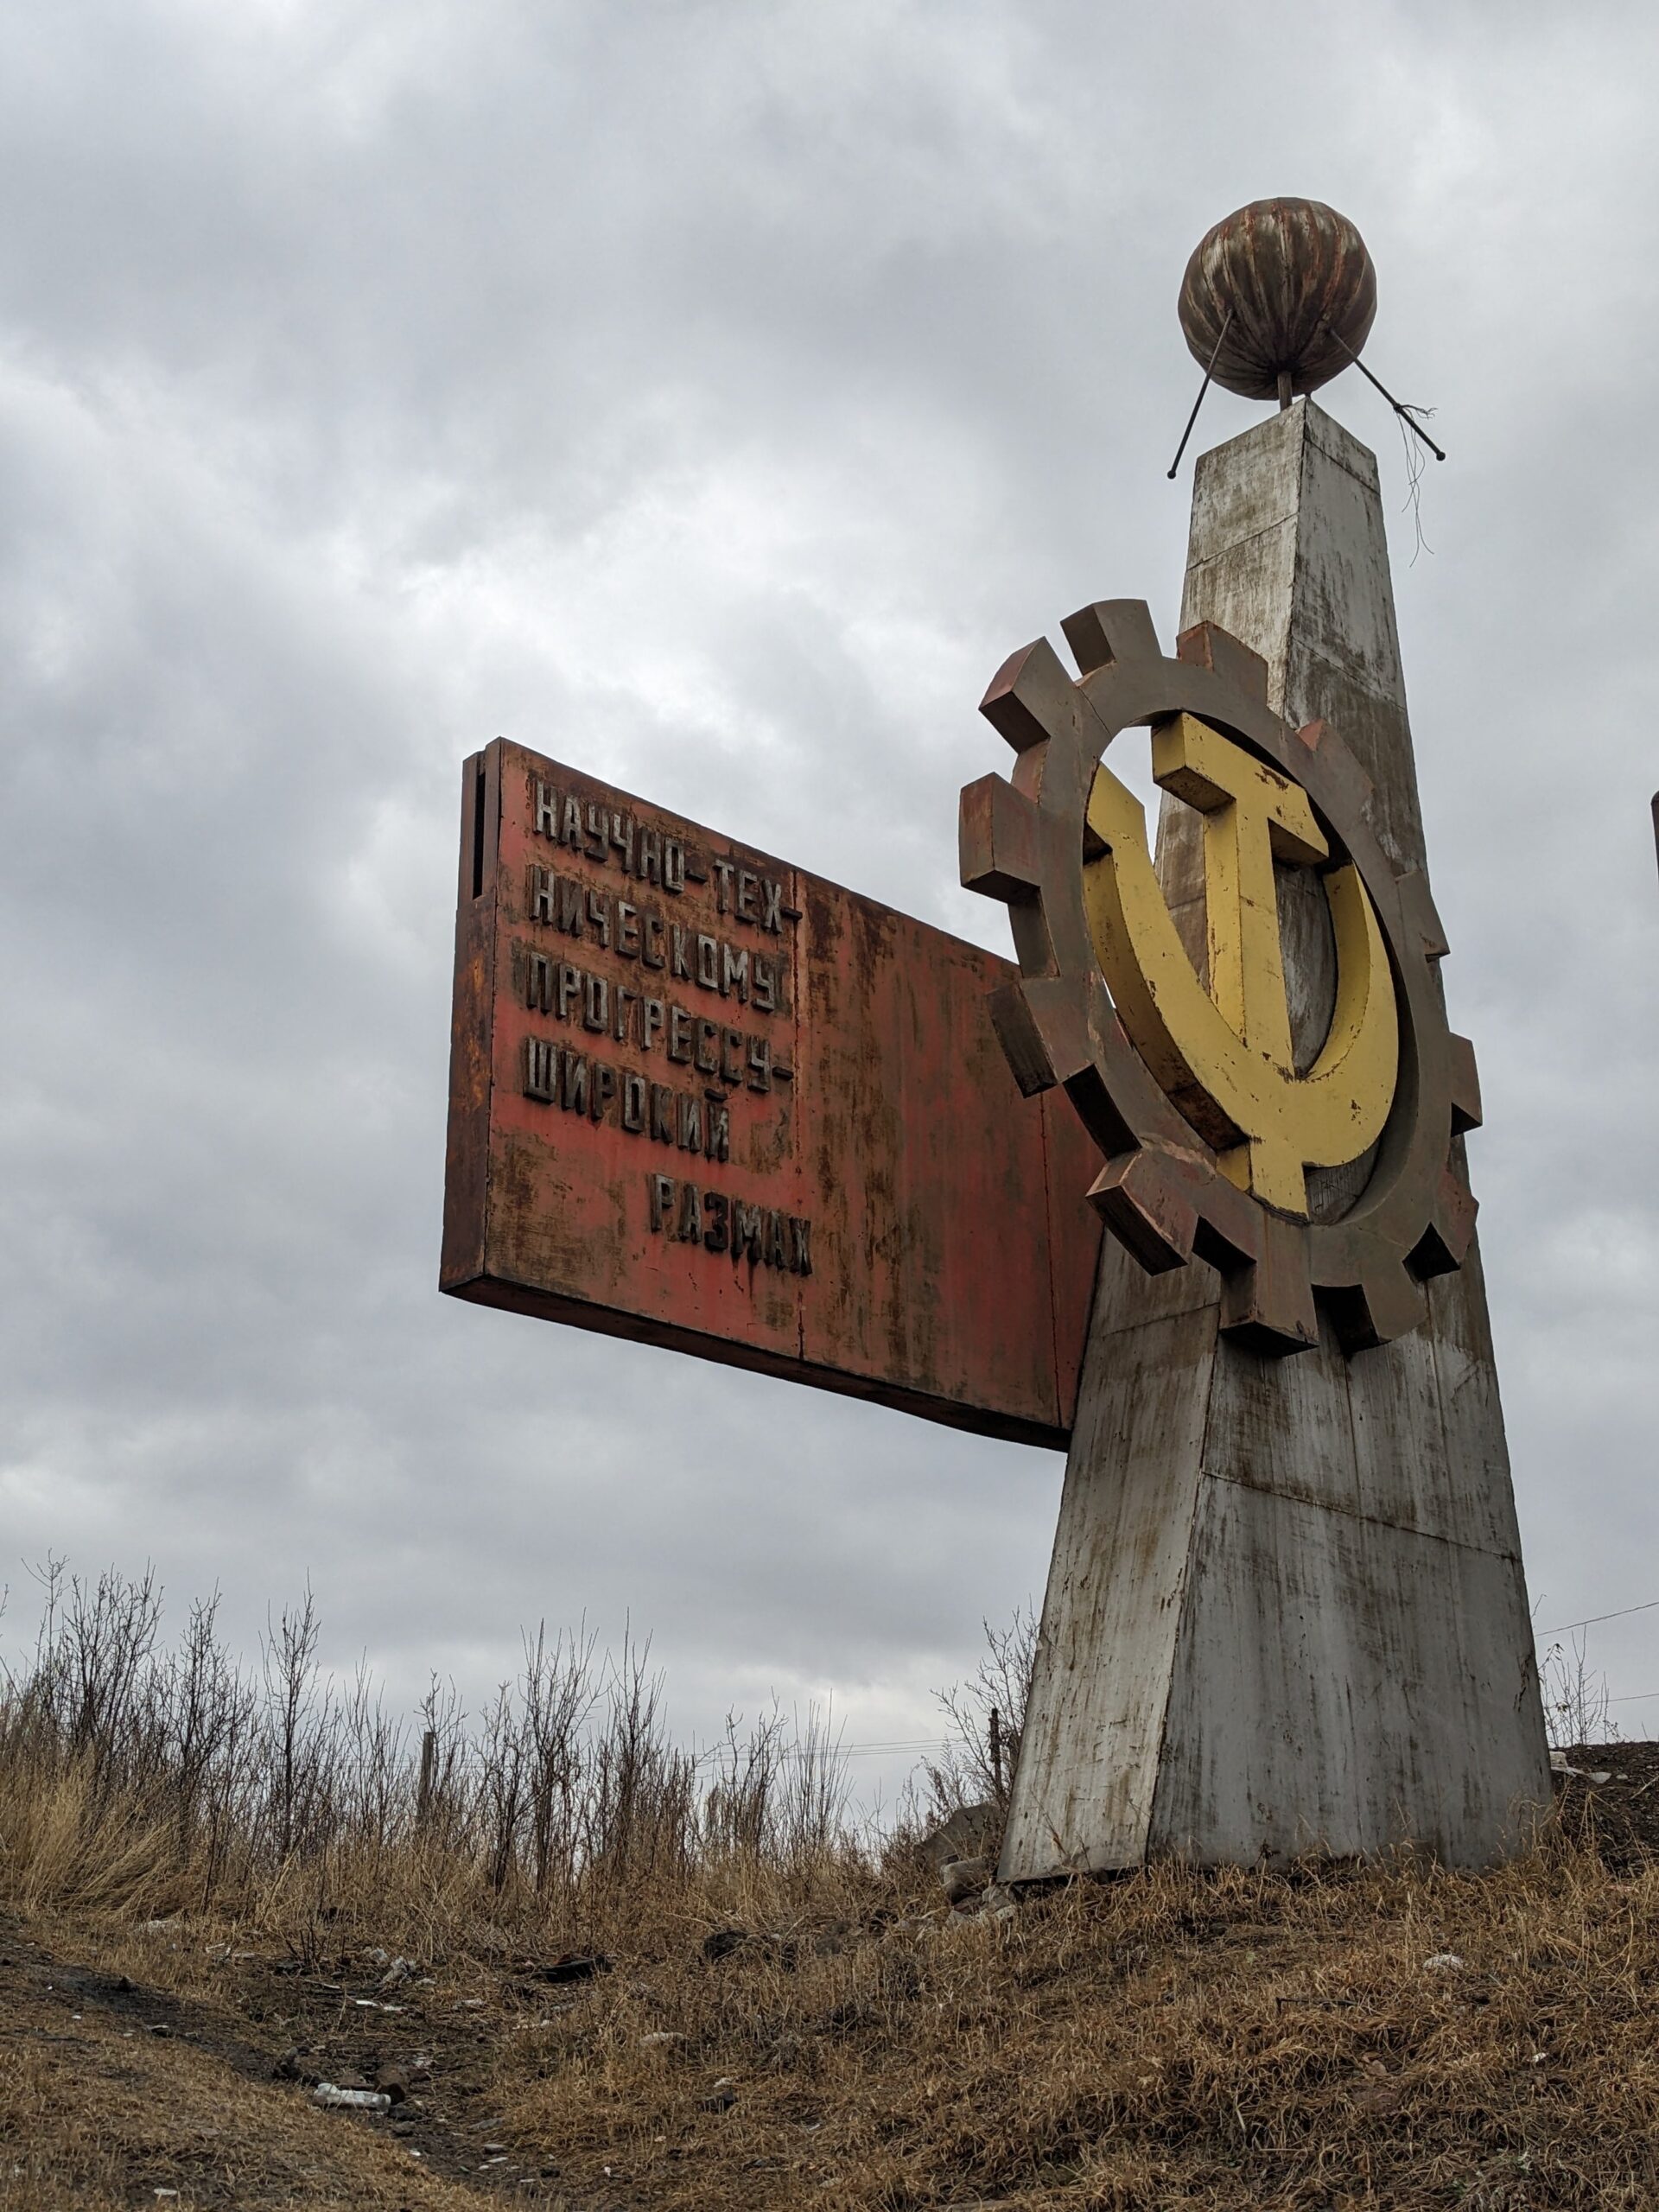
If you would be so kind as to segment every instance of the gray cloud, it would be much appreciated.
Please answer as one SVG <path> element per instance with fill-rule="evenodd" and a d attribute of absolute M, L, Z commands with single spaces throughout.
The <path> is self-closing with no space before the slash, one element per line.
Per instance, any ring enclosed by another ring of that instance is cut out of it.
<path fill-rule="evenodd" d="M 1659 1593 L 1646 1392 L 1656 1305 L 1652 987 L 1659 909 L 1645 803 L 1659 773 L 1643 712 L 1653 668 L 1654 26 L 1645 8 L 1475 10 L 944 5 L 247 7 L 86 3 L 14 29 L 0 85 L 0 657 L 9 857 L 0 892 L 10 1029 L 3 1123 L 3 1527 L 10 1556 L 156 1561 L 180 1598 L 219 1580 L 240 1637 L 311 1574 L 337 1662 L 366 1647 L 404 1697 L 435 1664 L 480 1688 L 513 1663 L 516 1624 L 540 1616 L 652 1629 L 686 1726 L 709 1727 L 728 1702 L 833 1689 L 855 1737 L 928 1732 L 927 1688 L 969 1663 L 978 1624 L 1042 1586 L 1059 1462 L 797 1390 L 439 1300 L 435 1281 L 458 761 L 500 730 L 988 944 L 1002 918 L 954 888 L 955 791 L 999 759 L 973 705 L 1003 655 L 1090 595 L 1143 593 L 1167 632 L 1179 594 L 1186 496 L 1162 474 L 1195 383 L 1171 305 L 1185 254 L 1210 220 L 1263 191 L 1314 192 L 1359 221 L 1382 274 L 1374 360 L 1397 389 L 1436 401 L 1451 461 L 1424 483 L 1425 556 L 1396 517 L 1397 588 L 1454 1014 L 1480 1046 L 1489 1116 L 1473 1157 L 1532 1580 L 1547 1623 Z M 1592 1642 L 1621 1690 L 1659 1689 L 1659 1632 L 1641 1620 Z M 1351 378 L 1328 397 L 1406 491 L 1392 422 Z M 1212 441 L 1253 413 L 1218 395 L 1203 421 Z"/>

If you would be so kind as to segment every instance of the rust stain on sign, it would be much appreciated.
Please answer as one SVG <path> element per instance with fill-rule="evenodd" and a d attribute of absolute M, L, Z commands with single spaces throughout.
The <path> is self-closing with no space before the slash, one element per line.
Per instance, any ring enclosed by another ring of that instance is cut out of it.
<path fill-rule="evenodd" d="M 1073 1419 L 1100 1227 L 1084 1198 L 1099 1160 L 1063 1095 L 1022 1099 L 991 1026 L 986 1001 L 1015 971 L 994 956 L 502 740 L 465 765 L 442 1289 L 473 1300 L 668 1346 L 878 1401 L 982 1433 L 1063 1446 Z"/>

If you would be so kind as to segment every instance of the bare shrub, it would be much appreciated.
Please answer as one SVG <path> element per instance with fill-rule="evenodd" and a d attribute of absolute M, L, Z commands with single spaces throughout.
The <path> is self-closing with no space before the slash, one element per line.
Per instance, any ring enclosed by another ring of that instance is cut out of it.
<path fill-rule="evenodd" d="M 1540 1664 L 1541 1688 L 1549 1745 L 1559 1749 L 1618 1740 L 1619 1731 L 1609 1714 L 1610 1697 L 1605 1674 L 1587 1667 L 1586 1634 L 1580 1629 L 1547 1648 Z"/>
<path fill-rule="evenodd" d="M 1039 1621 L 1031 1609 L 1020 1607 L 1004 1629 L 983 1623 L 987 1647 L 970 1681 L 936 1694 L 950 1730 L 943 1753 L 923 1764 L 922 1813 L 930 1821 L 944 1820 L 964 1807 L 988 1804 L 1006 1814 L 1022 1735 L 1038 1645 Z"/>
<path fill-rule="evenodd" d="M 646 1885 L 681 1885 L 709 1869 L 767 1859 L 784 1871 L 842 1847 L 847 1789 L 839 1745 L 815 1713 L 798 1730 L 774 1712 L 700 1760 L 671 1741 L 648 1645 L 627 1637 L 619 1656 L 599 1658 L 591 1633 L 525 1637 L 524 1666 L 471 1726 L 454 1686 L 434 1680 L 411 1729 L 388 1711 L 365 1666 L 339 1692 L 320 1666 L 321 1624 L 311 1592 L 269 1624 L 256 1671 L 243 1670 L 219 1638 L 217 1597 L 193 1606 L 176 1649 L 160 1644 L 161 1594 L 151 1574 L 83 1584 L 52 1560 L 41 1571 L 42 1619 L 28 1662 L 0 1675 L 0 1891 L 22 1903 L 298 1913 L 314 1948 L 321 1922 L 368 1898 L 402 1897 L 405 1917 L 543 1918 L 570 1929 Z"/>

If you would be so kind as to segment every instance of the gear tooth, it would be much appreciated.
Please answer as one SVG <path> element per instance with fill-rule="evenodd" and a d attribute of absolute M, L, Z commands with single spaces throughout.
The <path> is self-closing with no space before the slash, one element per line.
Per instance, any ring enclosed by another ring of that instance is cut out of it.
<path fill-rule="evenodd" d="M 1450 949 L 1431 893 L 1427 875 L 1421 868 L 1412 868 L 1403 872 L 1397 880 L 1396 887 L 1403 915 L 1409 928 L 1421 937 L 1424 956 L 1433 961 L 1446 957 Z"/>
<path fill-rule="evenodd" d="M 1449 1166 L 1442 1174 L 1435 1196 L 1429 1226 L 1409 1256 L 1408 1265 L 1418 1278 L 1427 1279 L 1457 1271 L 1463 1265 L 1474 1234 L 1478 1203 L 1465 1181 Z"/>
<path fill-rule="evenodd" d="M 1160 644 L 1147 602 L 1136 600 L 1116 600 L 1092 603 L 1064 620 L 1062 629 L 1084 677 L 1114 663 L 1162 658 Z"/>
<path fill-rule="evenodd" d="M 1426 1317 L 1427 1301 L 1423 1286 L 1402 1262 L 1381 1254 L 1365 1262 L 1359 1282 L 1329 1294 L 1328 1300 L 1344 1349 L 1350 1352 L 1389 1344 L 1418 1326 Z"/>
<path fill-rule="evenodd" d="M 1373 781 L 1338 734 L 1320 718 L 1300 728 L 1297 734 L 1305 747 L 1317 756 L 1328 783 L 1335 787 L 1331 795 L 1338 804 L 1363 815 L 1368 810 L 1374 790 Z"/>
<path fill-rule="evenodd" d="M 961 880 L 964 887 L 1010 903 L 1034 898 L 1042 882 L 1039 848 L 1039 819 L 1036 805 L 994 772 L 964 787 L 959 800 L 959 855 Z"/>
<path fill-rule="evenodd" d="M 1079 1077 L 1093 1066 L 1087 989 L 1066 976 L 1017 980 L 999 987 L 990 996 L 991 1019 L 1021 1092 L 1029 1096 Z"/>
<path fill-rule="evenodd" d="M 1188 1263 L 1198 1228 L 1198 1211 L 1183 1188 L 1179 1162 L 1159 1148 L 1146 1147 L 1109 1159 L 1087 1195 L 1113 1234 L 1149 1275 L 1167 1273 Z"/>
<path fill-rule="evenodd" d="M 1079 709 L 1075 686 L 1047 639 L 1039 639 L 1010 657 L 998 671 L 980 705 L 980 710 L 1016 752 L 1023 753 L 1048 739 L 1076 730 Z"/>
<path fill-rule="evenodd" d="M 999 986 L 990 995 L 988 1005 L 993 1027 L 1021 1094 L 1028 1098 L 1054 1087 L 1058 1079 L 1050 1060 L 1043 1032 L 1033 1015 L 1022 983 L 1015 982 Z"/>
<path fill-rule="evenodd" d="M 1094 1049 L 1090 1019 L 1090 992 L 1087 982 L 1062 976 L 1028 979 L 1020 987 L 1030 1018 L 1043 1040 L 1045 1052 L 1055 1082 L 1068 1083 L 1094 1067 Z"/>
<path fill-rule="evenodd" d="M 1230 683 L 1248 696 L 1266 703 L 1268 696 L 1268 667 L 1265 659 L 1233 635 L 1210 621 L 1202 621 L 1178 636 L 1176 652 L 1178 659 L 1208 669 L 1224 682 Z"/>
<path fill-rule="evenodd" d="M 1312 1348 L 1319 1341 L 1319 1322 L 1308 1271 L 1305 1226 L 1263 1212 L 1261 1249 L 1256 1261 L 1224 1279 L 1219 1326 L 1230 1338 L 1260 1353 L 1278 1357 Z"/>
<path fill-rule="evenodd" d="M 1449 1033 L 1452 1133 L 1459 1135 L 1482 1125 L 1482 1110 L 1479 1079 L 1473 1046 L 1469 1039 L 1455 1033 Z"/>

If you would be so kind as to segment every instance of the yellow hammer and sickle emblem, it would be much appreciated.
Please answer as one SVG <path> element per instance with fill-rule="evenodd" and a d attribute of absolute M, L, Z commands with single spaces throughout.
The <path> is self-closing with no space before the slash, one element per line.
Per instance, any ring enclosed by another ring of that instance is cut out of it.
<path fill-rule="evenodd" d="M 1307 1218 L 1306 1168 L 1343 1166 L 1359 1158 L 1382 1132 L 1398 1084 L 1399 1038 L 1394 980 L 1373 904 L 1351 861 L 1324 874 L 1337 951 L 1337 1002 L 1324 1046 L 1306 1073 L 1296 1071 L 1285 983 L 1274 861 L 1319 866 L 1331 852 L 1302 789 L 1192 715 L 1180 714 L 1153 733 L 1154 780 L 1202 811 L 1209 991 L 1186 954 L 1153 868 L 1141 803 L 1103 763 L 1096 771 L 1087 813 L 1088 827 L 1105 850 L 1084 864 L 1085 899 L 1097 956 L 1124 1029 L 1163 1087 L 1201 1132 L 1219 1141 L 1220 1166 L 1232 1181 L 1285 1215 Z"/>

